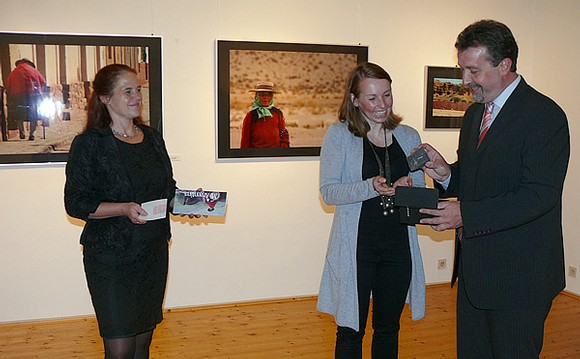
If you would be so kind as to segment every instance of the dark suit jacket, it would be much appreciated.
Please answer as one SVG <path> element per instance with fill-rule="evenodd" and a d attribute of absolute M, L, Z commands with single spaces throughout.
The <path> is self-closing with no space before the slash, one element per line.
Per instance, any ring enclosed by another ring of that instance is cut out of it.
<path fill-rule="evenodd" d="M 133 224 L 127 217 L 121 216 L 103 219 L 89 219 L 89 214 L 94 213 L 101 202 L 136 202 L 135 195 L 128 172 L 118 148 L 115 138 L 110 128 L 92 130 L 76 136 L 71 145 L 66 168 L 66 177 L 64 199 L 66 211 L 70 216 L 87 221 L 79 241 L 86 247 L 109 248 L 123 250 L 128 244 L 132 237 Z M 163 195 L 170 201 L 174 197 L 176 184 L 173 178 L 171 163 L 162 138 L 158 132 L 147 126 L 141 125 L 139 127 L 151 142 L 163 165 L 167 181 L 166 191 Z M 170 231 L 169 216 L 162 220 L 165 228 L 166 239 L 170 240 Z"/>
<path fill-rule="evenodd" d="M 569 132 L 566 115 L 555 102 L 530 87 L 523 78 L 500 111 L 481 145 L 477 148 L 479 127 L 484 109 L 484 104 L 474 104 L 465 113 L 459 141 L 458 161 L 452 165 L 452 177 L 444 197 L 457 197 L 461 202 L 461 212 L 463 220 L 463 236 L 459 274 L 472 304 L 481 309 L 493 309 L 520 308 L 533 305 L 545 305 L 565 287 L 562 227 L 562 191 L 570 153 Z"/>

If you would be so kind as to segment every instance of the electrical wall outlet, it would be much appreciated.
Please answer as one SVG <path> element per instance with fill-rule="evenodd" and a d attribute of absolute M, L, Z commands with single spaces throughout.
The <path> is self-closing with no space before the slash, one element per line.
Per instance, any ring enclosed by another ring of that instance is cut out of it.
<path fill-rule="evenodd" d="M 437 269 L 441 270 L 446 268 L 446 259 L 438 259 L 437 262 Z"/>
<path fill-rule="evenodd" d="M 568 275 L 573 278 L 576 278 L 577 270 L 577 268 L 573 266 L 569 266 L 569 268 Z"/>

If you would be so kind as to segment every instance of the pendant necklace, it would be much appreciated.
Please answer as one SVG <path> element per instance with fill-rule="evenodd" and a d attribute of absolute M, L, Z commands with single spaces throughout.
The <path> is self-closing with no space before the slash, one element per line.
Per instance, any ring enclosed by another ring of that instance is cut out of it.
<path fill-rule="evenodd" d="M 132 135 L 121 133 L 115 130 L 111 127 L 111 129 L 114 135 L 116 135 L 126 139 L 132 139 L 136 138 L 139 132 L 139 128 L 135 125 L 134 126 L 134 134 Z"/>
<path fill-rule="evenodd" d="M 379 169 L 379 175 L 385 177 L 388 186 L 392 186 L 391 179 L 390 165 L 390 161 L 388 152 L 387 139 L 386 129 L 383 128 L 384 132 L 385 146 L 385 151 L 384 164 L 380 159 L 371 141 L 367 138 L 371 149 L 377 162 Z M 394 203 L 394 196 L 380 195 L 381 201 L 380 205 L 382 206 L 383 211 L 383 215 L 386 216 L 395 212 Z"/>

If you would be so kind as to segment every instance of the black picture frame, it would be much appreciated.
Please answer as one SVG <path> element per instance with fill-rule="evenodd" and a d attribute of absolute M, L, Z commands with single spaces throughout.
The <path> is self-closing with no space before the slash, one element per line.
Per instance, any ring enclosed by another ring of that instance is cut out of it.
<path fill-rule="evenodd" d="M 448 67 L 426 66 L 426 94 L 425 117 L 425 129 L 457 129 L 461 128 L 464 112 L 473 102 L 469 88 L 462 85 L 462 70 L 458 67 Z"/>
<path fill-rule="evenodd" d="M 2 91 L 2 120 L 3 139 L 0 143 L 0 165 L 39 164 L 61 163 L 67 161 L 70 144 L 75 135 L 81 131 L 84 124 L 83 116 L 94 76 L 99 69 L 111 63 L 123 63 L 135 69 L 143 85 L 143 120 L 162 134 L 162 38 L 157 36 L 78 35 L 74 34 L 52 34 L 0 32 L 0 84 L 3 85 L 19 58 L 29 58 L 45 78 L 47 86 L 44 98 L 50 99 L 52 112 L 37 121 L 37 128 L 34 141 L 21 140 L 18 135 L 14 137 L 14 122 L 10 122 L 10 112 L 7 105 L 7 95 Z"/>
<path fill-rule="evenodd" d="M 357 64 L 368 60 L 368 46 L 358 46 L 293 43 L 223 40 L 217 40 L 217 159 L 243 158 L 319 156 L 326 125 L 331 121 L 336 121 L 339 107 L 341 102 L 349 73 Z M 290 148 L 240 148 L 239 142 L 243 117 L 250 110 L 253 98 L 252 90 L 258 81 L 271 81 L 280 92 L 274 95 L 275 105 L 283 111 L 290 137 Z M 305 119 L 307 110 L 314 114 L 308 118 L 311 123 L 294 119 L 299 118 Z"/>

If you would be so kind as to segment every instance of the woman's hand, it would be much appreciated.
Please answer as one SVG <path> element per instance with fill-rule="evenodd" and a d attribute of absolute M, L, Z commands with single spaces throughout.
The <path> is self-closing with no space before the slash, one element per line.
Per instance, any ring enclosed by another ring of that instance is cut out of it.
<path fill-rule="evenodd" d="M 141 216 L 145 216 L 148 215 L 147 211 L 142 208 L 141 205 L 134 202 L 101 202 L 94 213 L 89 214 L 89 219 L 103 219 L 122 216 L 126 216 L 132 223 L 137 224 L 144 224 L 147 222 L 138 218 Z"/>
<path fill-rule="evenodd" d="M 381 176 L 377 176 L 373 178 L 373 185 L 375 189 L 380 195 L 387 196 L 391 196 L 395 195 L 395 187 L 402 186 L 407 187 L 412 186 L 412 180 L 409 176 L 404 176 L 395 181 L 392 186 L 388 186 L 387 182 L 385 178 Z"/>
<path fill-rule="evenodd" d="M 399 186 L 406 187 L 411 187 L 413 184 L 411 177 L 407 176 L 402 176 L 404 177 L 400 177 L 397 181 L 396 180 L 392 187 L 395 188 Z"/>
<path fill-rule="evenodd" d="M 127 203 L 123 203 L 122 206 L 122 210 L 125 216 L 129 218 L 133 224 L 144 224 L 147 222 L 144 220 L 139 219 L 140 216 L 146 216 L 149 214 L 138 204 L 133 202 L 129 202 Z"/>
<path fill-rule="evenodd" d="M 373 178 L 373 186 L 376 192 L 377 192 L 381 195 L 387 195 L 387 191 L 392 187 L 388 186 L 386 178 L 382 176 L 377 176 Z"/>
<path fill-rule="evenodd" d="M 203 215 L 197 214 L 179 214 L 180 217 L 189 217 L 190 219 L 197 218 L 201 218 L 202 216 Z M 204 216 L 206 218 L 209 216 L 205 215 Z"/>

